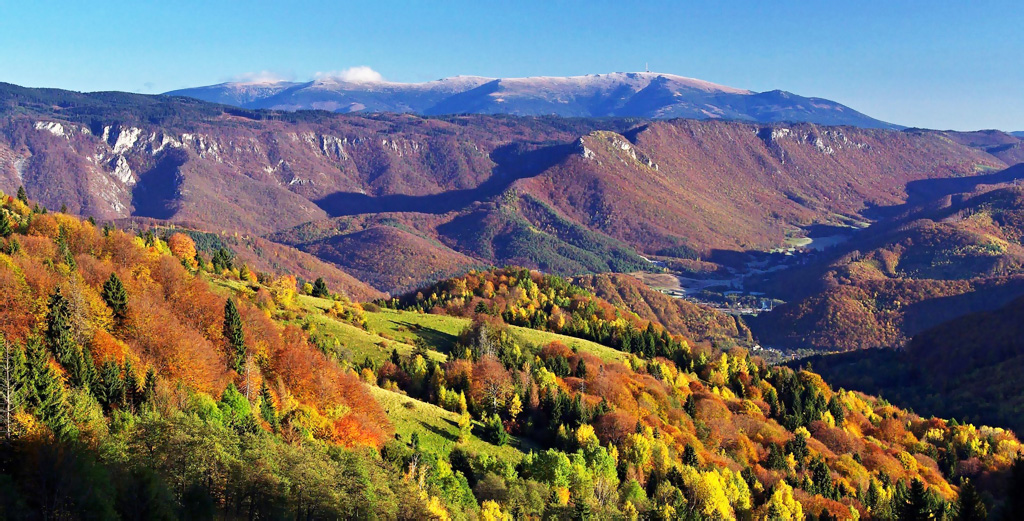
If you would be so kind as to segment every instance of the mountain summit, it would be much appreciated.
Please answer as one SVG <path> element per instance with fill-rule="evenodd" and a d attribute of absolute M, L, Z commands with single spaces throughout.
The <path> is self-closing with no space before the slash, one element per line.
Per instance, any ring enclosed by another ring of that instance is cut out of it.
<path fill-rule="evenodd" d="M 832 125 L 847 125 L 871 128 L 894 128 L 898 126 L 872 118 L 836 102 L 820 98 L 806 97 L 779 90 L 756 92 L 675 75 L 650 72 L 633 72 L 564 77 L 497 78 L 459 76 L 422 83 L 402 83 L 382 81 L 355 81 L 340 77 L 324 77 L 308 82 L 267 81 L 259 82 L 236 82 L 172 91 L 168 95 L 189 97 L 251 109 L 299 110 L 316 109 L 337 112 L 391 112 L 430 115 L 474 113 L 478 114 L 553 115 L 572 117 L 619 117 L 721 119 L 761 122 L 793 121 Z"/>

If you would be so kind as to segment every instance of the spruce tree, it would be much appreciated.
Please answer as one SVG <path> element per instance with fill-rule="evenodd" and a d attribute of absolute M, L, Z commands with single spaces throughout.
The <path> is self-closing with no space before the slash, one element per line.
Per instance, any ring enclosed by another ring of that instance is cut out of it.
<path fill-rule="evenodd" d="M 587 367 L 585 361 L 581 358 L 577 364 L 576 373 L 576 377 L 585 380 L 587 377 Z"/>
<path fill-rule="evenodd" d="M 978 491 L 970 480 L 966 479 L 962 481 L 958 498 L 957 509 L 957 520 L 962 521 L 984 521 L 987 517 L 987 509 Z"/>
<path fill-rule="evenodd" d="M 23 203 L 27 205 L 28 201 L 27 194 L 24 186 L 19 186 L 17 193 L 17 199 Z"/>
<path fill-rule="evenodd" d="M 71 327 L 72 318 L 70 308 L 66 299 L 58 287 L 50 298 L 45 335 L 45 343 L 60 364 L 68 371 L 72 385 L 79 387 L 87 387 L 91 382 L 91 361 L 86 360 L 81 349 L 75 340 Z"/>
<path fill-rule="evenodd" d="M 77 269 L 77 265 L 72 252 L 68 243 L 67 232 L 66 228 L 61 227 L 56 242 L 58 249 L 58 260 L 67 265 L 69 269 L 73 271 Z"/>
<path fill-rule="evenodd" d="M 110 276 L 103 286 L 102 293 L 102 297 L 113 312 L 115 317 L 119 319 L 124 319 L 127 310 L 128 296 L 122 282 L 116 274 L 112 272 Z"/>
<path fill-rule="evenodd" d="M 246 349 L 244 335 L 242 328 L 241 318 L 233 299 L 229 298 L 225 304 L 223 332 L 229 347 L 230 367 L 240 374 L 243 372 L 246 356 Z"/>
<path fill-rule="evenodd" d="M 27 379 L 24 354 L 21 348 L 10 343 L 0 333 L 0 430 L 5 438 L 11 438 L 14 433 L 12 420 L 15 414 L 23 404 L 27 385 Z"/>
<path fill-rule="evenodd" d="M 695 449 L 691 444 L 687 444 L 684 450 L 682 458 L 682 463 L 689 466 L 695 467 L 699 467 L 699 459 L 697 453 Z"/>
<path fill-rule="evenodd" d="M 151 366 L 147 371 L 143 388 L 143 393 L 142 400 L 148 404 L 153 404 L 155 400 L 156 396 L 157 379 L 155 371 Z"/>
<path fill-rule="evenodd" d="M 260 412 L 263 419 L 276 431 L 278 423 L 276 409 L 273 402 L 273 398 L 269 389 L 265 381 L 261 384 L 260 399 Z"/>
<path fill-rule="evenodd" d="M 135 408 L 138 404 L 139 389 L 138 388 L 138 378 L 131 360 L 126 358 L 124 365 L 124 384 L 122 396 L 120 400 L 123 407 Z"/>
<path fill-rule="evenodd" d="M 34 414 L 56 434 L 58 438 L 67 439 L 74 433 L 74 427 L 68 416 L 68 408 L 64 394 L 64 390 L 59 381 L 59 377 L 49 364 L 49 358 L 43 346 L 35 339 L 30 339 L 27 346 L 27 363 L 29 387 L 27 395 L 29 403 Z"/>
<path fill-rule="evenodd" d="M 311 295 L 315 297 L 326 298 L 330 297 L 330 293 L 325 281 L 321 278 L 317 278 L 313 285 L 313 289 Z"/>
<path fill-rule="evenodd" d="M 910 487 L 907 491 L 899 506 L 899 519 L 902 521 L 922 521 L 934 519 L 934 514 L 925 484 L 919 479 L 915 478 L 912 482 Z"/>
<path fill-rule="evenodd" d="M 10 223 L 9 217 L 5 215 L 0 214 L 0 237 L 7 238 L 13 233 L 13 229 Z"/>
<path fill-rule="evenodd" d="M 111 360 L 107 360 L 102 366 L 100 372 L 100 376 L 95 387 L 96 388 L 94 393 L 101 404 L 108 412 L 114 404 L 119 404 L 121 398 L 124 391 L 124 382 L 121 375 L 121 369 L 115 361 Z"/>

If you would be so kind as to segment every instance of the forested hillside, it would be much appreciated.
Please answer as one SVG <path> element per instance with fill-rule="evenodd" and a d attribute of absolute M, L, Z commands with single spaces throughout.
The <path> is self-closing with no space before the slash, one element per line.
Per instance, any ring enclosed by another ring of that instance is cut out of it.
<path fill-rule="evenodd" d="M 1010 470 L 1022 446 L 1010 431 L 922 417 L 867 395 L 833 388 L 812 372 L 767 366 L 741 349 L 718 352 L 558 277 L 518 268 L 477 272 L 374 305 L 353 303 L 320 279 L 299 287 L 294 278 L 252 270 L 222 250 L 206 257 L 187 234 L 159 228 L 130 233 L 46 210 L 21 196 L 0 198 L 0 295 L 2 442 L 0 446 L 0 506 L 9 517 L 162 519 L 199 517 L 445 519 L 577 518 L 726 519 L 889 518 L 974 512 L 1019 513 L 1006 488 L 1024 485 Z"/>
<path fill-rule="evenodd" d="M 141 217 L 192 225 L 210 232 L 265 237 L 321 257 L 383 292 L 396 293 L 480 266 L 516 264 L 564 275 L 634 271 L 651 267 L 643 258 L 718 260 L 731 253 L 779 247 L 795 226 L 861 223 L 868 208 L 905 203 L 907 184 L 925 179 L 953 179 L 1004 168 L 1016 161 L 1019 139 L 1003 133 L 961 134 L 918 130 L 904 131 L 796 124 L 762 124 L 715 121 L 486 116 L 344 115 L 313 111 L 291 113 L 240 109 L 180 98 L 112 93 L 90 94 L 20 87 L 0 84 L 0 188 L 12 192 L 23 184 L 30 195 L 49 207 L 103 219 Z M 380 252 L 391 249 L 424 259 L 414 270 Z"/>
<path fill-rule="evenodd" d="M 1018 187 L 998 186 L 980 193 L 958 193 L 924 201 L 921 207 L 908 209 L 899 217 L 884 222 L 844 245 L 829 261 L 780 274 L 763 284 L 794 300 L 751 323 L 760 339 L 773 345 L 814 348 L 828 351 L 878 347 L 899 348 L 913 335 L 970 312 L 993 310 L 1024 294 L 1024 242 L 1024 192 Z M 1000 181 L 1024 173 L 1020 165 L 995 176 Z"/>

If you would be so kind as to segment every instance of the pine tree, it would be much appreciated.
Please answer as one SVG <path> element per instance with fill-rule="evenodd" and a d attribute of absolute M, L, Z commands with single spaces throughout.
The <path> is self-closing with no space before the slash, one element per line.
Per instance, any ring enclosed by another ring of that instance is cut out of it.
<path fill-rule="evenodd" d="M 13 233 L 13 229 L 10 223 L 9 218 L 5 215 L 0 215 L 0 237 L 7 238 Z"/>
<path fill-rule="evenodd" d="M 910 488 L 907 490 L 906 495 L 901 501 L 899 507 L 899 519 L 902 521 L 923 521 L 935 518 L 925 484 L 919 479 L 915 478 L 912 482 Z"/>
<path fill-rule="evenodd" d="M 157 379 L 155 371 L 151 366 L 147 371 L 144 384 L 142 400 L 148 404 L 153 404 L 155 400 L 156 396 Z"/>
<path fill-rule="evenodd" d="M 585 361 L 581 358 L 577 364 L 576 373 L 575 377 L 586 380 L 587 376 L 587 367 Z"/>
<path fill-rule="evenodd" d="M 684 450 L 682 458 L 682 463 L 689 466 L 696 467 L 700 465 L 699 459 L 697 453 L 695 449 L 691 444 L 687 444 Z"/>
<path fill-rule="evenodd" d="M 24 186 L 19 186 L 17 193 L 17 199 L 23 203 L 27 205 L 28 201 L 27 194 Z"/>
<path fill-rule="evenodd" d="M 260 399 L 260 411 L 262 418 L 269 423 L 273 430 L 277 431 L 278 422 L 276 408 L 274 405 L 272 395 L 265 381 L 261 384 Z"/>
<path fill-rule="evenodd" d="M 124 365 L 124 383 L 123 392 L 120 400 L 122 407 L 135 408 L 138 404 L 139 389 L 138 388 L 138 378 L 133 365 L 130 359 L 126 358 Z"/>
<path fill-rule="evenodd" d="M 1018 454 L 1010 470 L 1009 477 L 1003 496 L 1007 499 L 1004 509 L 1004 515 L 1005 519 L 1024 519 L 1024 455 Z"/>
<path fill-rule="evenodd" d="M 247 265 L 243 264 L 239 271 L 239 276 L 240 280 L 248 282 L 251 274 L 249 269 L 248 269 Z"/>
<path fill-rule="evenodd" d="M 0 428 L 7 439 L 11 438 L 14 433 L 13 417 L 23 404 L 27 377 L 23 349 L 9 343 L 0 333 L 0 423 Z"/>
<path fill-rule="evenodd" d="M 692 393 L 686 397 L 687 398 L 684 404 L 684 411 L 692 418 L 696 418 L 696 402 L 694 397 Z"/>
<path fill-rule="evenodd" d="M 98 400 L 108 412 L 114 405 L 119 403 L 124 391 L 124 382 L 121 375 L 121 369 L 115 361 L 111 360 L 107 360 L 102 366 L 99 378 L 96 385 L 95 394 Z"/>
<path fill-rule="evenodd" d="M 315 297 L 326 298 L 330 297 L 330 293 L 326 284 L 323 278 L 317 278 L 313 285 L 313 289 L 311 295 Z"/>
<path fill-rule="evenodd" d="M 586 498 L 577 496 L 573 500 L 573 521 L 587 521 L 593 519 L 593 516 L 590 505 Z"/>
<path fill-rule="evenodd" d="M 45 337 L 45 343 L 61 365 L 68 371 L 72 385 L 79 387 L 87 387 L 91 382 L 90 361 L 86 360 L 81 349 L 75 340 L 71 327 L 72 318 L 68 303 L 58 287 L 50 298 Z"/>
<path fill-rule="evenodd" d="M 43 346 L 35 339 L 30 339 L 27 348 L 27 364 L 29 385 L 28 400 L 34 414 L 56 434 L 60 439 L 68 439 L 74 432 L 74 427 L 68 416 L 68 409 L 64 394 L 64 390 L 60 383 L 57 375 L 49 363 L 49 358 Z"/>
<path fill-rule="evenodd" d="M 970 480 L 966 479 L 962 481 L 957 505 L 958 505 L 957 521 L 984 521 L 987 517 L 987 510 L 981 497 L 974 485 Z"/>
<path fill-rule="evenodd" d="M 246 358 L 246 349 L 244 335 L 242 328 L 241 318 L 233 299 L 228 299 L 225 305 L 223 333 L 227 341 L 230 348 L 229 353 L 231 363 L 230 367 L 240 375 L 243 371 Z"/>
<path fill-rule="evenodd" d="M 56 241 L 59 259 L 57 259 L 67 265 L 69 269 L 73 271 L 77 269 L 77 265 L 69 245 L 68 241 L 66 228 L 61 227 Z"/>
<path fill-rule="evenodd" d="M 103 286 L 102 293 L 102 297 L 118 319 L 123 319 L 126 315 L 128 300 L 128 295 L 122 282 L 116 274 L 112 272 L 110 276 Z"/>

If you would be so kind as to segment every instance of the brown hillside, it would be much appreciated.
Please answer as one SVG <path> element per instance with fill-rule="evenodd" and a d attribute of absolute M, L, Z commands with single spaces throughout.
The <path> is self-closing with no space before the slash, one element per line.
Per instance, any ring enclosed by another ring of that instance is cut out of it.
<path fill-rule="evenodd" d="M 577 277 L 573 282 L 594 292 L 596 296 L 608 301 L 613 305 L 628 309 L 638 314 L 641 318 L 658 322 L 666 327 L 670 332 L 697 340 L 709 340 L 744 337 L 749 334 L 744 325 L 740 330 L 734 317 L 682 299 L 676 299 L 651 289 L 633 276 L 624 274 L 602 274 Z"/>
<path fill-rule="evenodd" d="M 375 226 L 357 232 L 303 245 L 303 249 L 319 257 L 342 267 L 359 279 L 381 289 L 412 289 L 424 280 L 435 280 L 468 270 L 481 263 L 435 242 L 391 226 Z"/>

